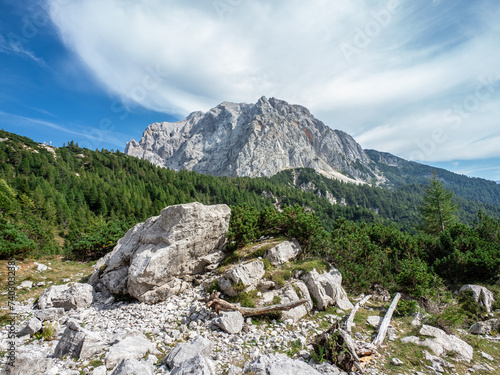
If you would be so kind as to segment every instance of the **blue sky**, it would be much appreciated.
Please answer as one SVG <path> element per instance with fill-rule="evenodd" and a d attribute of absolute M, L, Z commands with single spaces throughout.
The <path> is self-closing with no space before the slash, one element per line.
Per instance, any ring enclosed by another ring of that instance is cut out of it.
<path fill-rule="evenodd" d="M 0 0 L 0 128 L 58 146 L 71 139 L 88 148 L 124 149 L 126 141 L 138 138 L 151 122 L 180 120 L 192 111 L 207 110 L 223 101 L 254 102 L 261 96 L 274 97 L 308 107 L 316 117 L 331 127 L 348 132 L 365 148 L 372 148 L 472 176 L 500 181 L 500 2 L 493 0 L 423 0 L 353 1 L 243 0 L 186 1 L 176 0 L 50 0 L 40 2 Z"/>

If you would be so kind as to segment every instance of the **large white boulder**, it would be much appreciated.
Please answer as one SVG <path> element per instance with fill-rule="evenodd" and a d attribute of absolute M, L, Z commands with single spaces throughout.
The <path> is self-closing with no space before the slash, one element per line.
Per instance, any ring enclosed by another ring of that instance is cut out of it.
<path fill-rule="evenodd" d="M 454 353 L 457 359 L 469 362 L 473 359 L 473 348 L 468 344 L 456 336 L 447 334 L 441 329 L 424 324 L 418 333 L 423 336 L 430 336 L 422 340 L 415 336 L 410 336 L 400 339 L 404 343 L 410 342 L 421 346 L 425 346 L 429 348 L 438 356 L 448 353 Z"/>
<path fill-rule="evenodd" d="M 316 307 L 320 310 L 324 310 L 331 305 L 335 305 L 343 310 L 348 310 L 354 307 L 347 297 L 346 293 L 341 285 L 342 279 L 341 273 L 337 269 L 333 268 L 330 271 L 320 274 L 315 270 L 308 273 L 304 276 L 302 278 L 306 285 L 312 298 L 316 301 Z"/>
<path fill-rule="evenodd" d="M 494 295 L 491 291 L 484 287 L 477 285 L 467 284 L 460 287 L 459 293 L 469 290 L 471 290 L 474 298 L 476 302 L 485 307 L 488 313 L 492 312 L 491 311 L 492 305 L 494 301 Z"/>
<path fill-rule="evenodd" d="M 107 355 L 105 359 L 105 364 L 108 369 L 112 369 L 123 360 L 132 359 L 136 359 L 138 360 L 142 358 L 148 353 L 155 355 L 160 355 L 161 353 L 157 350 L 155 345 L 149 341 L 145 335 L 137 333 L 135 333 L 124 338 L 117 343 L 110 347 Z"/>
<path fill-rule="evenodd" d="M 284 241 L 277 245 L 266 251 L 264 258 L 268 259 L 271 265 L 276 266 L 284 264 L 296 258 L 300 254 L 301 250 L 300 244 L 295 239 L 292 241 Z"/>
<path fill-rule="evenodd" d="M 54 357 L 58 358 L 65 355 L 72 357 L 84 359 L 90 358 L 101 351 L 104 347 L 104 343 L 102 340 L 102 336 L 98 333 L 89 331 L 80 326 L 78 322 L 72 319 L 70 319 L 66 324 L 67 326 L 55 349 Z"/>
<path fill-rule="evenodd" d="M 234 266 L 223 274 L 218 281 L 220 290 L 225 294 L 229 296 L 236 296 L 242 290 L 254 288 L 258 285 L 265 273 L 264 263 L 260 260 L 254 260 Z M 235 284 L 239 286 L 235 289 Z"/>
<path fill-rule="evenodd" d="M 152 217 L 130 229 L 111 252 L 97 262 L 94 273 L 89 281 L 101 290 L 106 290 L 115 294 L 127 294 L 145 303 L 156 303 L 184 290 L 194 275 L 205 272 L 207 268 L 211 269 L 222 260 L 230 216 L 230 208 L 226 205 L 206 206 L 197 202 L 177 205 L 165 207 L 159 216 Z"/>
<path fill-rule="evenodd" d="M 70 283 L 63 285 L 59 285 L 53 286 L 45 290 L 40 296 L 38 300 L 38 305 L 40 309 L 57 308 L 64 308 L 65 311 L 81 308 L 86 308 L 90 306 L 94 299 L 94 290 L 92 285 L 84 283 Z"/>
<path fill-rule="evenodd" d="M 207 357 L 210 355 L 213 349 L 213 343 L 209 340 L 201 336 L 198 336 L 189 343 L 180 343 L 169 352 L 165 358 L 164 361 L 170 369 L 182 366 L 180 365 L 198 355 L 203 355 L 201 356 Z"/>
<path fill-rule="evenodd" d="M 306 285 L 301 281 L 295 281 L 291 284 L 287 284 L 282 291 L 281 303 L 289 303 L 298 301 L 302 299 L 306 299 L 309 301 L 302 305 L 293 308 L 287 311 L 283 311 L 281 319 L 284 321 L 288 319 L 292 319 L 295 323 L 313 309 L 313 303 Z"/>
<path fill-rule="evenodd" d="M 277 354 L 273 355 L 262 355 L 251 363 L 247 363 L 244 368 L 244 373 L 252 373 L 258 375 L 285 375 L 283 374 L 292 375 L 320 375 L 322 374 L 303 361 L 292 359 L 283 354 Z"/>

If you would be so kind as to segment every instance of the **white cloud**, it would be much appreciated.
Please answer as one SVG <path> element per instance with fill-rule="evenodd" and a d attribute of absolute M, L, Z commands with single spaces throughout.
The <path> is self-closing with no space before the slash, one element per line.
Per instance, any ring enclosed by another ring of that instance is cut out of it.
<path fill-rule="evenodd" d="M 496 157 L 500 157 L 500 150 L 491 140 L 500 136 L 497 120 L 500 116 L 500 88 L 497 84 L 500 73 L 499 26 L 500 6 L 489 1 L 461 2 L 423 1 L 418 4 L 403 0 L 397 10 L 391 8 L 392 0 L 376 1 L 358 0 L 337 4 L 324 0 L 304 1 L 224 0 L 213 1 L 107 0 L 80 0 L 66 3 L 59 0 L 48 0 L 52 19 L 65 43 L 108 91 L 119 96 L 125 103 L 183 116 L 192 111 L 205 110 L 223 101 L 254 102 L 262 95 L 272 96 L 309 107 L 316 116 L 328 125 L 354 135 L 363 146 L 391 152 L 407 158 L 421 156 L 427 161 Z M 489 85 L 476 106 L 472 99 L 481 83 L 479 76 L 495 76 Z M 458 126 L 456 105 L 475 107 L 461 115 Z"/>

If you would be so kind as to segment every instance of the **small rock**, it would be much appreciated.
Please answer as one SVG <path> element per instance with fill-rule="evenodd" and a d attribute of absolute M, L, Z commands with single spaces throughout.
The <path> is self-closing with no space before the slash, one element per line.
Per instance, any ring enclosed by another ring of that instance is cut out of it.
<path fill-rule="evenodd" d="M 236 334 L 241 332 L 244 323 L 244 319 L 241 313 L 237 311 L 232 312 L 222 312 L 221 316 L 213 320 L 213 323 L 225 331 L 232 334 Z"/>
<path fill-rule="evenodd" d="M 17 334 L 18 337 L 21 337 L 27 335 L 31 336 L 42 329 L 42 324 L 39 319 L 36 318 L 36 317 L 32 317 L 27 323 Z"/>
<path fill-rule="evenodd" d="M 391 360 L 391 364 L 396 365 L 394 366 L 399 366 L 403 364 L 403 363 L 404 362 L 399 359 L 395 357 L 394 356 Z"/>

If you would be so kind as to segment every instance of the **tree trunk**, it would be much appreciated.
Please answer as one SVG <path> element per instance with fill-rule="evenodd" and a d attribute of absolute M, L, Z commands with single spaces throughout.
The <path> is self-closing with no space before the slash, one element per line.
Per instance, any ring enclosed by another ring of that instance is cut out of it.
<path fill-rule="evenodd" d="M 375 339 L 372 343 L 374 346 L 378 348 L 382 344 L 384 340 L 394 311 L 401 296 L 400 293 L 397 293 L 394 298 L 381 324 L 377 335 Z"/>
<path fill-rule="evenodd" d="M 371 297 L 371 295 L 368 295 L 358 302 L 351 311 L 346 322 L 346 331 L 350 336 L 354 316 L 358 309 L 366 303 Z"/>

